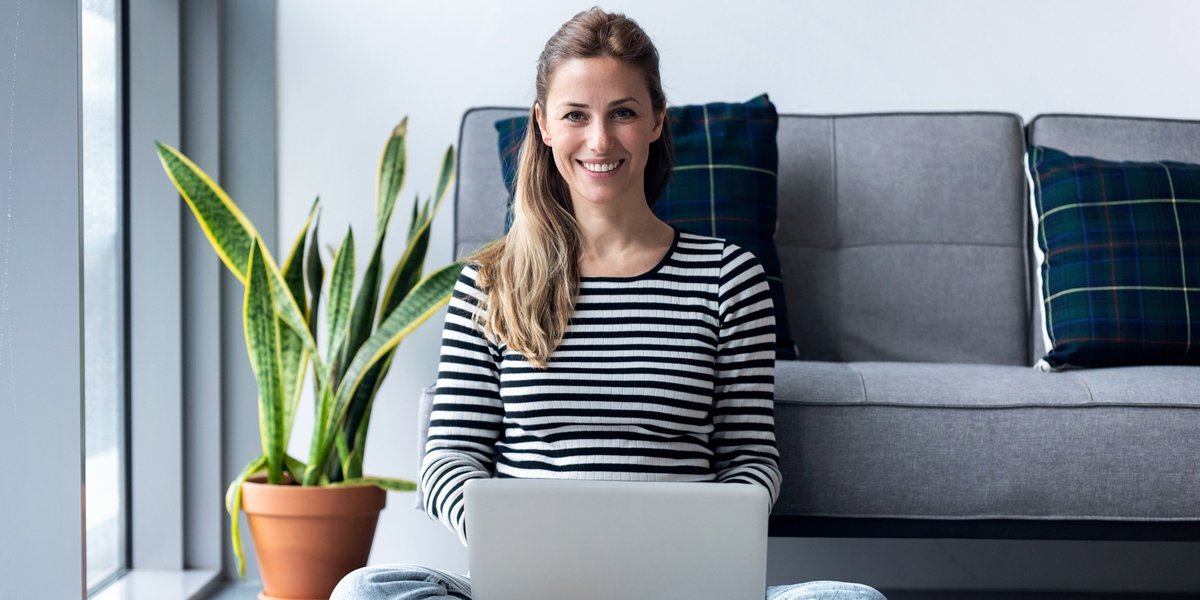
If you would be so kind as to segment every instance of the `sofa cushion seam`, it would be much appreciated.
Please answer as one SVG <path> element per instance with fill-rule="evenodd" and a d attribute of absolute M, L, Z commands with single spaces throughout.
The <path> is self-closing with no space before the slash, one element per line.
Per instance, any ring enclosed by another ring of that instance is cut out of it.
<path fill-rule="evenodd" d="M 1176 522 L 1190 522 L 1200 519 L 1200 513 L 1196 516 L 1145 517 L 1127 516 L 1081 515 L 1028 515 L 1001 513 L 992 513 L 965 515 L 948 515 L 932 513 L 927 514 L 915 513 L 854 513 L 810 512 L 790 513 L 777 510 L 772 513 L 771 517 L 813 517 L 910 519 L 915 521 L 932 520 L 962 521 L 1002 519 L 1007 520 L 1032 521 L 1106 521 L 1139 523 Z"/>
<path fill-rule="evenodd" d="M 1038 404 L 1032 403 L 985 405 L 951 404 L 926 404 L 872 401 L 854 402 L 799 401 L 776 398 L 776 405 L 782 405 L 824 407 L 852 407 L 942 409 L 984 410 L 1038 408 L 1063 409 L 1094 408 L 1134 408 L 1155 409 L 1162 408 L 1192 410 L 1200 410 L 1200 405 L 1187 405 L 1162 403 L 1097 402 L 1092 400 L 1087 403 L 1075 404 Z"/>
<path fill-rule="evenodd" d="M 840 199 L 839 194 L 836 132 L 837 116 L 829 119 L 830 127 L 831 179 L 831 187 L 834 206 L 834 236 L 836 247 L 840 248 L 842 244 L 840 221 Z M 842 255 L 838 251 L 835 255 L 836 266 L 834 270 L 835 274 L 835 295 L 837 306 L 837 357 L 842 360 L 846 360 L 845 339 L 845 326 L 844 311 L 842 299 Z"/>
<path fill-rule="evenodd" d="M 850 369 L 858 378 L 860 384 L 861 396 L 861 401 L 855 405 L 866 405 L 870 404 L 868 401 L 868 393 L 865 378 L 861 371 L 856 368 L 851 364 L 847 363 L 846 368 Z M 803 404 L 802 402 L 795 402 L 785 401 L 786 403 Z"/>
<path fill-rule="evenodd" d="M 958 246 L 1012 248 L 1021 248 L 1020 244 L 1012 243 L 984 242 L 950 241 L 893 240 L 874 242 L 865 242 L 834 246 L 829 246 L 799 242 L 782 241 L 776 240 L 776 243 L 791 247 L 833 250 L 852 248 L 894 245 L 898 246 L 915 245 Z"/>

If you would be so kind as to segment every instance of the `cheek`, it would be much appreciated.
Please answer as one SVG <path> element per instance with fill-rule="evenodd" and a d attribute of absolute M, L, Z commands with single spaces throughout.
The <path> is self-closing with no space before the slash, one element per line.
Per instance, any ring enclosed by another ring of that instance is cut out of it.
<path fill-rule="evenodd" d="M 556 168 L 561 176 L 568 177 L 571 173 L 571 168 L 573 161 L 569 152 L 565 151 L 561 146 L 556 144 L 553 150 L 553 156 Z"/>
<path fill-rule="evenodd" d="M 566 130 L 551 130 L 551 146 L 556 162 L 565 165 L 573 161 L 572 155 L 576 150 L 577 146 L 570 131 Z"/>
<path fill-rule="evenodd" d="M 649 152 L 649 148 L 653 140 L 651 136 L 643 132 L 639 132 L 631 136 L 626 142 L 626 147 L 632 149 L 636 149 L 634 153 L 638 156 L 639 161 L 643 162 L 648 158 Z"/>
<path fill-rule="evenodd" d="M 553 154 L 555 158 L 555 161 L 561 165 L 570 161 L 571 160 L 569 152 L 561 145 L 556 145 L 553 149 Z"/>

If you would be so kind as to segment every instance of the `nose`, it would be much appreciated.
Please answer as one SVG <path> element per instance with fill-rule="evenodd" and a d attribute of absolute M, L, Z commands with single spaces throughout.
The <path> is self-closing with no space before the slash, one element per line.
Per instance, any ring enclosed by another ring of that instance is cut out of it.
<path fill-rule="evenodd" d="M 609 150 L 611 143 L 611 135 L 609 129 L 609 123 L 605 120 L 599 119 L 590 124 L 587 139 L 590 152 L 601 154 Z"/>

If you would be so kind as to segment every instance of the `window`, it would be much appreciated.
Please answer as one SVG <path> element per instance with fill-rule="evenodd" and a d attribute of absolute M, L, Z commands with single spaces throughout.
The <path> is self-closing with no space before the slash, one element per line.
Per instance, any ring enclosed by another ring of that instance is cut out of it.
<path fill-rule="evenodd" d="M 120 191 L 121 156 L 120 152 L 121 112 L 119 56 L 120 40 L 118 0 L 83 0 L 81 19 L 81 66 L 83 146 L 84 373 L 86 579 L 89 594 L 121 574 L 127 566 L 126 554 L 125 433 L 125 309 L 123 207 Z"/>

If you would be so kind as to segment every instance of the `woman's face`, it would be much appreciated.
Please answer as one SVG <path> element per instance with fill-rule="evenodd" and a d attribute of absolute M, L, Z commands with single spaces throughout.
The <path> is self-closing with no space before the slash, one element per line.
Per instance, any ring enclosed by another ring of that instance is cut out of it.
<path fill-rule="evenodd" d="M 650 144 L 661 136 L 664 111 L 656 115 L 650 103 L 649 91 L 642 74 L 637 68 L 610 57 L 569 59 L 560 64 L 549 81 L 545 109 L 538 105 L 535 111 L 544 142 L 551 147 L 558 170 L 570 188 L 573 203 L 578 208 L 580 201 L 604 205 L 621 205 L 626 202 L 645 202 L 644 175 Z"/>

